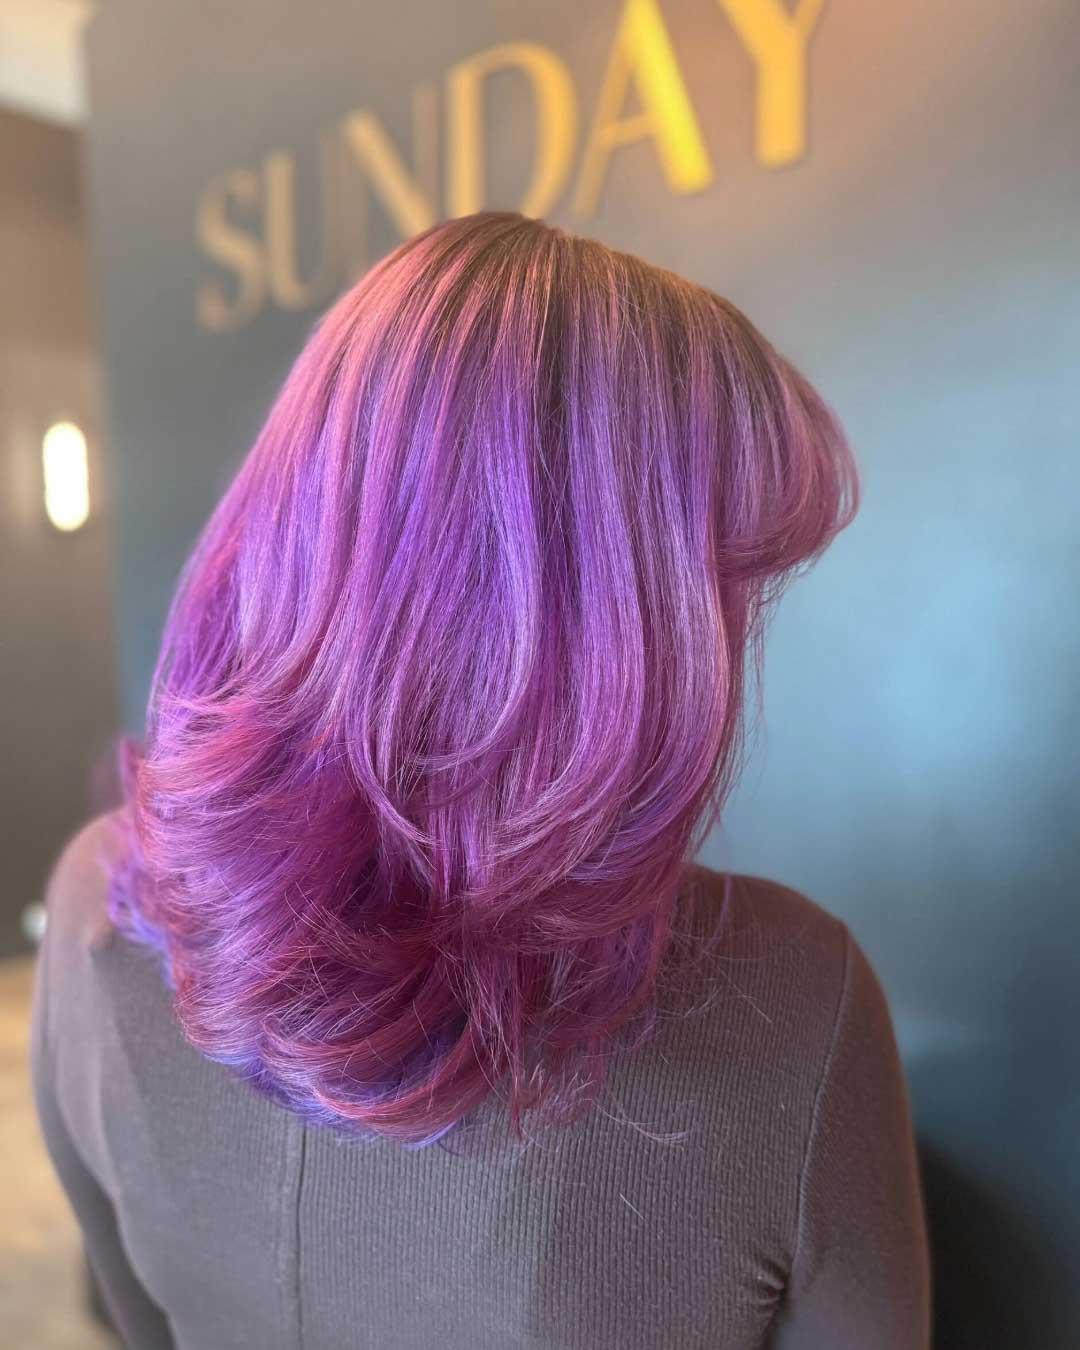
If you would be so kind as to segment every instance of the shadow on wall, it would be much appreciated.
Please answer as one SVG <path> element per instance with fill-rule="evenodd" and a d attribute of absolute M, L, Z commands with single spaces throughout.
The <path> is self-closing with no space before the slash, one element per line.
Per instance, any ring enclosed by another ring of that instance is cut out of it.
<path fill-rule="evenodd" d="M 930 1237 L 934 1287 L 934 1350 L 1021 1350 L 1034 1344 L 1025 1314 L 1034 1286 L 1047 1282 L 1048 1273 L 1042 1265 L 1039 1244 L 1025 1234 L 1018 1216 L 1002 1203 L 1001 1197 L 979 1183 L 934 1147 L 920 1143 L 919 1149 Z M 1012 1286 L 1018 1282 L 1029 1291 L 1022 1304 L 1016 1299 Z M 1000 1279 L 1002 1269 L 1011 1271 L 1007 1283 Z"/>
<path fill-rule="evenodd" d="M 907 1056 L 906 1069 L 917 1128 L 931 1249 L 935 1316 L 935 1350 L 1074 1350 L 1080 1315 L 1080 1291 L 1075 1276 L 1077 1216 L 1080 1211 L 1080 1171 L 1075 1162 L 1080 1103 L 1075 1084 L 1075 997 L 1054 979 L 1051 961 L 1042 955 L 1012 988 L 996 990 L 996 1012 L 984 1007 L 984 1016 L 968 1034 L 938 1026 L 935 1043 Z"/>

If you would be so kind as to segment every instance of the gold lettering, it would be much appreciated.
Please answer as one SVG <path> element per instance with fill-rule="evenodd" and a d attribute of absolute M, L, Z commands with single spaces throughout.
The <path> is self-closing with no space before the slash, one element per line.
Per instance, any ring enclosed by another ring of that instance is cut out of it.
<path fill-rule="evenodd" d="M 204 280 L 199 284 L 196 307 L 199 323 L 212 330 L 225 331 L 241 327 L 259 312 L 266 295 L 266 274 L 260 238 L 240 229 L 228 217 L 230 202 L 243 209 L 251 209 L 260 203 L 260 180 L 256 171 L 237 169 L 219 175 L 208 183 L 199 201 L 196 216 L 196 238 L 207 256 L 233 272 L 236 278 L 237 292 L 232 303 L 227 299 L 219 281 Z"/>
<path fill-rule="evenodd" d="M 268 294 L 285 309 L 302 309 L 320 303 L 345 271 L 368 268 L 370 197 L 374 192 L 401 238 L 410 237 L 436 224 L 439 198 L 439 98 L 436 86 L 426 83 L 413 90 L 412 164 L 408 166 L 377 116 L 365 109 L 350 114 L 320 144 L 321 253 L 312 277 L 299 276 L 296 160 L 288 151 L 273 151 L 265 158 L 264 173 L 242 168 L 221 173 L 206 185 L 196 209 L 196 239 L 203 253 L 232 276 L 204 278 L 197 287 L 196 314 L 201 325 L 220 332 L 239 328 L 259 314 Z M 708 151 L 658 0 L 624 0 L 581 161 L 572 207 L 585 217 L 596 211 L 615 149 L 651 139 L 669 188 L 680 195 L 702 190 L 714 180 Z M 531 88 L 536 112 L 536 154 L 519 209 L 528 216 L 544 216 L 557 203 L 570 177 L 578 127 L 577 97 L 569 67 L 555 52 L 534 42 L 510 42 L 494 46 L 452 66 L 446 81 L 446 206 L 451 217 L 482 210 L 486 192 L 485 99 L 488 77 L 505 70 L 525 75 Z M 807 52 L 826 0 L 716 0 L 756 66 L 755 155 L 766 166 L 795 162 L 806 152 Z M 262 221 L 239 223 L 262 207 Z M 361 174 L 345 173 L 345 157 Z M 637 111 L 625 105 L 636 94 Z"/>
<path fill-rule="evenodd" d="M 436 177 L 437 133 L 437 101 L 425 88 L 421 87 L 414 97 L 414 150 L 417 172 L 410 173 L 379 121 L 367 110 L 348 115 L 341 124 L 345 140 L 364 176 L 363 243 L 366 256 L 367 210 L 367 185 L 370 181 L 403 240 L 428 228 L 436 222 L 436 185 L 431 180 Z"/>
<path fill-rule="evenodd" d="M 572 78 L 566 64 L 554 53 L 539 44 L 521 42 L 498 45 L 453 66 L 447 77 L 448 154 L 447 201 L 449 216 L 455 217 L 481 210 L 484 202 L 483 96 L 485 79 L 499 69 L 518 68 L 531 80 L 537 113 L 537 153 L 532 175 L 519 209 L 525 215 L 535 217 L 546 215 L 561 194 L 568 176 L 577 133 L 576 98 Z"/>
<path fill-rule="evenodd" d="M 265 160 L 266 219 L 266 243 L 271 294 L 284 309 L 303 309 L 316 304 L 332 291 L 340 266 L 338 225 L 335 190 L 335 154 L 340 150 L 336 138 L 323 135 L 320 140 L 320 172 L 322 239 L 319 265 L 310 281 L 303 282 L 298 275 L 297 252 L 298 207 L 296 191 L 296 168 L 294 156 L 284 151 L 272 151 Z"/>
<path fill-rule="evenodd" d="M 824 5 L 824 0 L 803 0 L 792 12 L 779 0 L 716 0 L 727 15 L 756 64 L 758 73 L 755 143 L 756 157 L 765 165 L 778 166 L 797 160 L 805 151 L 806 84 L 806 54 L 809 41 Z"/>
<path fill-rule="evenodd" d="M 712 166 L 657 0 L 628 0 L 622 12 L 582 162 L 574 204 L 577 214 L 589 216 L 596 208 L 612 151 L 618 146 L 652 137 L 670 187 L 679 194 L 701 190 L 712 182 Z M 641 113 L 619 119 L 632 80 L 642 105 Z"/>

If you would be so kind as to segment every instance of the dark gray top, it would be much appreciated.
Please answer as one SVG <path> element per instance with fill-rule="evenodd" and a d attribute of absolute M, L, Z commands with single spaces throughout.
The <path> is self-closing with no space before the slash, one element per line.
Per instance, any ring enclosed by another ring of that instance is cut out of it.
<path fill-rule="evenodd" d="M 153 958 L 113 932 L 105 915 L 100 818 L 69 843 L 54 870 L 47 898 L 49 918 L 36 988 L 32 1046 L 35 1090 L 46 1143 L 80 1222 L 107 1301 L 131 1350 L 367 1350 L 510 1350 L 514 1347 L 593 1350 L 924 1350 L 929 1341 L 929 1276 L 923 1214 L 906 1091 L 886 1002 L 868 961 L 843 924 L 792 890 L 759 879 L 739 877 L 729 935 L 703 983 L 706 1011 L 665 1022 L 644 1049 L 617 1057 L 605 1105 L 571 1126 L 547 1129 L 521 1148 L 509 1134 L 494 1100 L 470 1118 L 465 1136 L 412 1152 L 384 1140 L 365 1144 L 307 1125 L 183 1042 Z"/>

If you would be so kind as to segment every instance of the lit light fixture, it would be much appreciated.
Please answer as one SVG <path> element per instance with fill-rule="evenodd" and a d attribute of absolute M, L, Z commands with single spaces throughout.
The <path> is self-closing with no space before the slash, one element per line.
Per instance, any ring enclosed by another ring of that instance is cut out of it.
<path fill-rule="evenodd" d="M 44 937 L 47 920 L 47 913 L 43 903 L 35 902 L 24 907 L 22 914 L 22 928 L 24 936 L 33 946 L 38 946 Z"/>
<path fill-rule="evenodd" d="M 50 427 L 44 436 L 42 445 L 45 507 L 49 520 L 59 530 L 66 532 L 77 530 L 86 522 L 89 514 L 89 491 L 86 437 L 78 426 L 70 422 L 59 422 Z"/>

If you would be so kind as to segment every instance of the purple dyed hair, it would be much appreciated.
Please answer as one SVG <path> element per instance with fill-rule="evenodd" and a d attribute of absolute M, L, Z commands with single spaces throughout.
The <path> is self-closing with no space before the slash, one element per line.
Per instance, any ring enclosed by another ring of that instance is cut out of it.
<path fill-rule="evenodd" d="M 718 816 L 740 757 L 745 658 L 759 655 L 763 616 L 786 580 L 852 519 L 859 488 L 839 423 L 815 391 L 728 300 L 644 261 L 517 214 L 488 212 L 434 226 L 384 258 L 324 316 L 292 370 L 258 439 L 205 528 L 179 580 L 153 681 L 144 742 L 122 741 L 124 802 L 110 892 L 113 921 L 160 953 L 186 1038 L 310 1119 L 415 1143 L 436 1139 L 493 1091 L 504 1093 L 513 1125 L 543 1104 L 570 1115 L 597 1094 L 611 1049 L 649 1013 L 693 852 Z"/>

